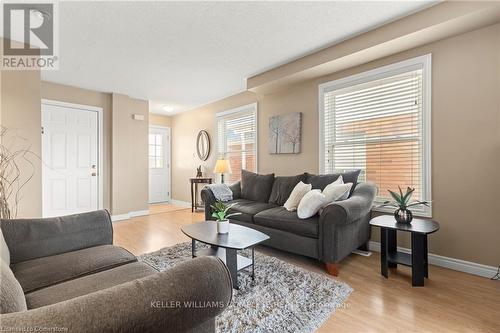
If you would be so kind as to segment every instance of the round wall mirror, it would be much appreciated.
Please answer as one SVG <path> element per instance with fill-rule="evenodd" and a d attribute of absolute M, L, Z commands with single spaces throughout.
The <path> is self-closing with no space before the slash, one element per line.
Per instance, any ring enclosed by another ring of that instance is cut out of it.
<path fill-rule="evenodd" d="M 209 134 L 204 130 L 202 130 L 198 133 L 196 143 L 197 154 L 199 158 L 203 161 L 207 160 L 209 156 L 210 152 L 210 141 Z"/>

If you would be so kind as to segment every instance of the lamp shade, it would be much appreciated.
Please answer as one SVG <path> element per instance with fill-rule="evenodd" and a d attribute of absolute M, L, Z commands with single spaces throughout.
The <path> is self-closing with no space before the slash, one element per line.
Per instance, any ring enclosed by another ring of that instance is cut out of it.
<path fill-rule="evenodd" d="M 230 165 L 228 160 L 217 160 L 214 170 L 214 173 L 225 174 L 231 174 L 232 172 Z"/>

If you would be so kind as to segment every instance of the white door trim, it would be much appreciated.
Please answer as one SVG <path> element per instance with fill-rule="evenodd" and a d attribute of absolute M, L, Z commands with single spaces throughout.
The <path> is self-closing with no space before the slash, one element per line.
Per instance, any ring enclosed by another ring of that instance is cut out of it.
<path fill-rule="evenodd" d="M 58 106 L 89 111 L 97 112 L 98 116 L 98 182 L 98 205 L 99 209 L 104 209 L 103 191 L 104 193 L 104 183 L 103 179 L 104 173 L 104 160 L 103 151 L 104 147 L 103 142 L 103 108 L 94 106 L 72 103 L 65 102 L 47 99 L 41 99 L 41 105 L 49 105 Z M 42 178 L 42 189 L 45 184 L 42 176 Z"/>
<path fill-rule="evenodd" d="M 168 181 L 168 201 L 169 203 L 172 199 L 171 184 L 172 163 L 171 158 L 171 150 L 172 144 L 171 142 L 172 138 L 171 131 L 171 127 L 166 126 L 154 125 L 149 125 L 149 129 L 153 128 L 158 129 L 166 130 L 168 134 L 168 144 L 166 148 L 168 150 L 168 154 L 165 154 L 165 156 L 168 156 L 169 170 L 167 175 Z M 149 169 L 149 164 L 148 166 L 148 171 Z"/>

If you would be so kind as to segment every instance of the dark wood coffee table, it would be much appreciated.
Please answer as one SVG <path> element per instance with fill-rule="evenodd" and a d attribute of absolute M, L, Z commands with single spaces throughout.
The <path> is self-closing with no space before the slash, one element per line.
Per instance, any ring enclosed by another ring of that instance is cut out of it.
<path fill-rule="evenodd" d="M 439 224 L 434 221 L 415 218 L 410 224 L 397 223 L 393 216 L 384 215 L 372 218 L 369 225 L 381 227 L 381 274 L 388 279 L 388 267 L 397 267 L 398 263 L 412 268 L 412 286 L 424 286 L 424 277 L 428 279 L 428 254 L 427 235 L 439 230 Z M 400 252 L 397 251 L 397 231 L 411 232 L 411 254 Z"/>
<path fill-rule="evenodd" d="M 238 289 L 238 283 L 237 276 L 238 272 L 251 266 L 252 268 L 252 279 L 254 280 L 255 276 L 254 253 L 254 247 L 268 239 L 270 237 L 259 231 L 232 223 L 230 225 L 230 230 L 228 234 L 217 234 L 216 221 L 205 221 L 181 227 L 181 229 L 184 234 L 192 239 L 192 254 L 193 258 L 199 256 L 217 256 L 226 264 L 232 278 L 233 288 Z M 252 255 L 251 259 L 237 254 L 237 251 L 246 249 L 251 247 Z M 210 245 L 211 247 L 207 249 L 196 249 L 196 241 Z"/>

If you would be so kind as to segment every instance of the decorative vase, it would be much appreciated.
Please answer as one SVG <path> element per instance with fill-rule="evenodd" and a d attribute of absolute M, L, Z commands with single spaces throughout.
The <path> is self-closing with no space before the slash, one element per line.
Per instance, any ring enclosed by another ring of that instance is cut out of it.
<path fill-rule="evenodd" d="M 227 234 L 229 231 L 229 220 L 225 219 L 227 220 L 221 220 L 217 221 L 217 232 L 220 234 Z"/>
<path fill-rule="evenodd" d="M 412 213 L 410 210 L 406 209 L 398 209 L 394 212 L 394 216 L 397 222 L 399 223 L 410 224 L 413 218 Z"/>

